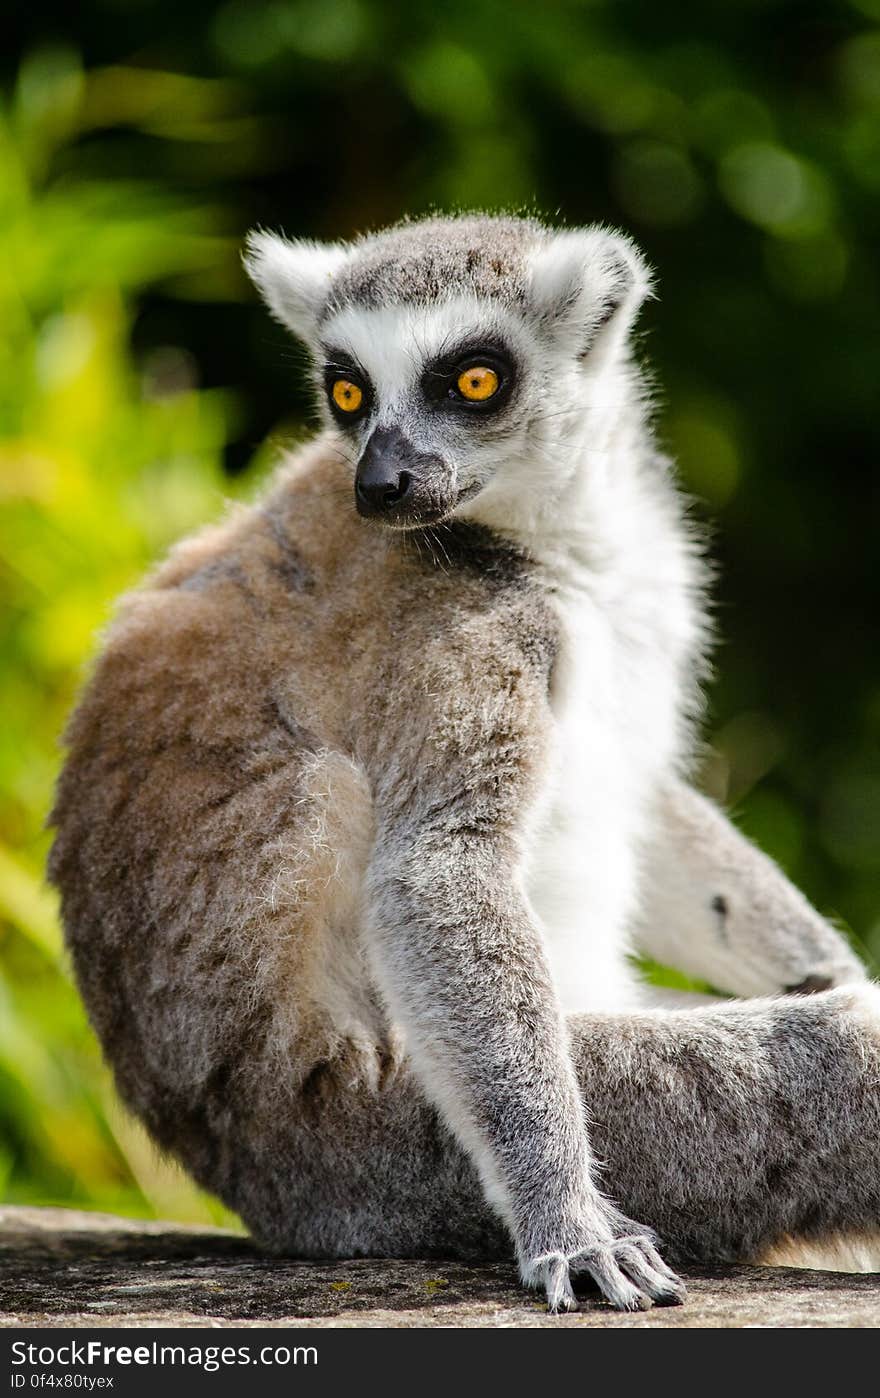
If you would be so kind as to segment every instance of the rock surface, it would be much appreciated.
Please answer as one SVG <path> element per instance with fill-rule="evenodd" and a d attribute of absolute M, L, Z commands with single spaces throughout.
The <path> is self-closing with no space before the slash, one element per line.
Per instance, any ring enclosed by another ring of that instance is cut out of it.
<path fill-rule="evenodd" d="M 520 1289 L 513 1265 L 479 1265 L 419 1260 L 362 1260 L 319 1262 L 267 1258 L 246 1239 L 230 1232 L 200 1230 L 64 1210 L 0 1207 L 0 1326 L 150 1327 L 154 1326 L 439 1327 L 599 1327 L 622 1328 L 791 1327 L 877 1327 L 880 1323 L 880 1276 L 775 1268 L 721 1267 L 688 1270 L 689 1298 L 684 1306 L 622 1316 L 586 1294 L 578 1313 L 550 1318 L 537 1298 Z"/>

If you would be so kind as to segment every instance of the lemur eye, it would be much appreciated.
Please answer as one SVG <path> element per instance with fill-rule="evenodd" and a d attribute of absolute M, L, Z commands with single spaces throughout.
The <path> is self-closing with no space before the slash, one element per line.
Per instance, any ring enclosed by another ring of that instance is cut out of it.
<path fill-rule="evenodd" d="M 465 370 L 459 374 L 456 383 L 457 388 L 462 397 L 469 401 L 476 402 L 482 402 L 492 397 L 498 390 L 500 382 L 498 374 L 491 368 L 485 365 L 476 365 Z"/>
<path fill-rule="evenodd" d="M 332 383 L 331 394 L 334 404 L 344 413 L 354 413 L 361 407 L 363 400 L 363 391 L 356 383 L 344 378 L 339 378 Z"/>

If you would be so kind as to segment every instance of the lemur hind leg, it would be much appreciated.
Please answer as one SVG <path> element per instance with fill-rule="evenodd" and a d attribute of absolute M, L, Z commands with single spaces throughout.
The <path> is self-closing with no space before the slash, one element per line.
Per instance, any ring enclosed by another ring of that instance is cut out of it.
<path fill-rule="evenodd" d="M 864 981 L 865 971 L 839 932 L 819 915 L 772 861 L 750 844 L 715 805 L 681 782 L 670 782 L 662 795 L 642 902 L 643 915 L 635 937 L 641 950 L 736 994 L 820 991 L 833 985 Z M 771 1242 L 755 1259 L 769 1264 L 853 1271 L 880 1271 L 880 1231 L 872 1237 L 842 1234 L 811 1239 L 787 1236 Z M 716 997 L 644 984 L 639 991 L 643 1006 L 683 1009 L 720 1002 Z"/>
<path fill-rule="evenodd" d="M 709 1260 L 762 1260 L 772 1247 L 791 1240 L 876 1239 L 880 1232 L 880 988 L 868 982 L 813 995 L 734 1002 L 699 1009 L 647 1012 L 626 1017 L 582 1016 L 571 1021 L 573 1048 L 580 1083 L 590 1111 L 592 1141 L 605 1166 L 601 1184 L 621 1205 L 656 1228 L 673 1257 Z"/>
<path fill-rule="evenodd" d="M 698 1010 L 574 1016 L 568 1021 L 574 1061 L 602 1171 L 601 1187 L 623 1210 L 655 1227 L 672 1259 L 708 1261 L 760 1260 L 801 1240 L 830 1244 L 836 1239 L 872 1241 L 880 1229 L 880 988 L 865 984 L 804 997 L 729 1003 Z M 327 1065 L 312 1078 L 290 1116 L 277 1120 L 273 1178 L 250 1179 L 251 1199 L 230 1199 L 258 1237 L 276 1249 L 310 1255 L 427 1255 L 484 1259 L 513 1256 L 508 1234 L 485 1201 L 475 1170 L 427 1102 L 405 1063 L 378 1094 L 348 1090 L 345 1068 Z"/>
<path fill-rule="evenodd" d="M 864 979 L 864 969 L 839 932 L 817 913 L 772 860 L 750 843 L 714 804 L 681 782 L 670 782 L 663 791 L 656 815 L 655 834 L 645 866 L 641 901 L 642 915 L 633 937 L 638 950 L 734 995 L 749 996 L 819 990 Z"/>

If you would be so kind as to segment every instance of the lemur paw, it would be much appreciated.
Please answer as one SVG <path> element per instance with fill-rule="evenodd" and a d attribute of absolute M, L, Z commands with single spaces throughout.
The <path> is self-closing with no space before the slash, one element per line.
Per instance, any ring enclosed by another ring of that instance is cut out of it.
<path fill-rule="evenodd" d="M 678 1305 L 684 1301 L 686 1287 L 662 1259 L 648 1234 L 637 1231 L 588 1245 L 570 1253 L 550 1252 L 531 1259 L 525 1271 L 527 1284 L 545 1289 L 548 1310 L 555 1313 L 576 1308 L 576 1300 L 571 1282 L 572 1276 L 586 1272 L 595 1283 L 603 1296 L 615 1308 L 626 1311 L 646 1310 L 653 1305 Z"/>

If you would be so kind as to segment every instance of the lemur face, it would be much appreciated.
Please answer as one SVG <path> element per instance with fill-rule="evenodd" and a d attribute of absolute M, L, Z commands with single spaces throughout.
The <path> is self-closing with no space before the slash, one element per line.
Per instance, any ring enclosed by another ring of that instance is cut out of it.
<path fill-rule="evenodd" d="M 542 376 L 518 317 L 473 295 L 457 295 L 438 305 L 371 308 L 350 305 L 328 316 L 321 326 L 319 362 L 325 409 L 344 437 L 354 468 L 355 505 L 360 513 L 395 527 L 422 526 L 446 518 L 482 488 L 514 441 L 521 439 L 536 407 Z"/>
<path fill-rule="evenodd" d="M 407 224 L 351 245 L 291 244 L 267 234 L 250 236 L 247 268 L 278 318 L 308 343 L 315 365 L 319 400 L 327 423 L 337 429 L 353 473 L 353 503 L 358 512 L 394 528 L 422 527 L 471 510 L 484 493 L 503 500 L 532 490 L 543 498 L 559 489 L 578 454 L 555 451 L 576 426 L 589 434 L 592 409 L 614 402 L 608 373 L 622 360 L 628 326 L 649 285 L 646 271 L 633 247 L 622 237 L 594 229 L 555 233 L 527 219 L 460 218 Z"/>

